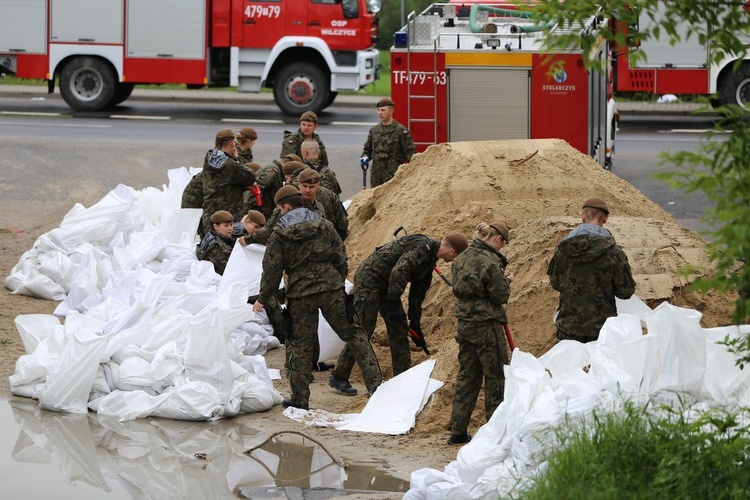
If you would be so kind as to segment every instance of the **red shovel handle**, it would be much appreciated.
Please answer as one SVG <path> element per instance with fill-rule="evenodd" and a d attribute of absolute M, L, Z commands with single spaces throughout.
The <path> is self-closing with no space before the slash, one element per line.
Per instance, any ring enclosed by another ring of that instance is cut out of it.
<path fill-rule="evenodd" d="M 506 338 L 511 351 L 515 350 L 515 344 L 511 335 L 511 333 L 508 324 L 503 324 L 503 327 Z"/>

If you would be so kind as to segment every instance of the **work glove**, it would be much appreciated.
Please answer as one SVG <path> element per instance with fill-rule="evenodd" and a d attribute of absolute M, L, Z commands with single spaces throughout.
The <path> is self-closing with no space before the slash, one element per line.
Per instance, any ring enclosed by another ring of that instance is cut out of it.
<path fill-rule="evenodd" d="M 368 168 L 369 167 L 370 159 L 366 156 L 364 156 L 360 158 L 360 166 L 364 168 Z"/>
<path fill-rule="evenodd" d="M 257 183 L 254 183 L 253 185 L 249 187 L 249 191 L 254 195 L 256 202 L 257 206 L 262 206 L 261 190 Z"/>
<path fill-rule="evenodd" d="M 410 331 L 410 336 L 414 343 L 417 347 L 424 348 L 426 344 L 423 333 L 419 324 L 414 323 L 410 323 L 409 327 Z"/>

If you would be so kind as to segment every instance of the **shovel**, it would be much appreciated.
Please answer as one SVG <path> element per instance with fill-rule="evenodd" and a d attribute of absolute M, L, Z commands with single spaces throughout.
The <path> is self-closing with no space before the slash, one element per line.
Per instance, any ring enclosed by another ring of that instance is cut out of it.
<path fill-rule="evenodd" d="M 369 167 L 369 163 L 364 163 L 366 164 L 360 164 L 362 170 L 363 178 L 363 190 L 367 189 L 367 171 Z"/>

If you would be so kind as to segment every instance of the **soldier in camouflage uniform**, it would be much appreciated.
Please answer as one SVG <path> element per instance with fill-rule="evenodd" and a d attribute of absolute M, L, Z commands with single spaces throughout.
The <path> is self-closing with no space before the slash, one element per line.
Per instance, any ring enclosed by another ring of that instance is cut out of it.
<path fill-rule="evenodd" d="M 245 164 L 253 162 L 253 155 L 252 150 L 258 138 L 256 131 L 250 127 L 244 127 L 236 135 L 238 159 L 241 163 Z"/>
<path fill-rule="evenodd" d="M 256 173 L 256 180 L 261 192 L 262 205 L 260 210 L 267 218 L 270 217 L 275 207 L 273 199 L 277 191 L 283 186 L 284 182 L 283 165 L 291 160 L 282 158 L 281 160 L 274 160 L 269 164 L 259 169 Z"/>
<path fill-rule="evenodd" d="M 203 222 L 204 228 L 210 228 L 210 215 L 219 210 L 226 210 L 232 213 L 235 221 L 239 221 L 247 211 L 243 212 L 243 193 L 255 183 L 255 174 L 250 168 L 238 162 L 236 158 L 235 137 L 231 129 L 222 129 L 216 135 L 216 147 L 207 152 L 202 173 L 204 202 L 203 207 Z"/>
<path fill-rule="evenodd" d="M 308 205 L 319 203 L 323 208 L 325 218 L 332 222 L 341 239 L 345 240 L 348 234 L 348 215 L 337 195 L 328 189 L 320 185 L 321 178 L 317 171 L 311 168 L 305 168 L 298 176 L 296 180 L 299 189 L 302 194 L 304 203 Z"/>
<path fill-rule="evenodd" d="M 503 365 L 508 364 L 508 353 L 502 325 L 508 322 L 504 307 L 510 297 L 510 283 L 513 277 L 511 273 L 504 271 L 508 260 L 499 252 L 509 240 L 509 230 L 503 221 L 488 224 L 483 222 L 478 225 L 469 248 L 455 260 L 452 267 L 453 281 L 453 292 L 457 300 L 455 314 L 458 320 L 456 340 L 459 347 L 458 358 L 459 370 L 457 375 L 450 422 L 451 432 L 448 444 L 467 443 L 471 438 L 467 430 L 484 378 L 485 392 L 485 414 L 487 422 L 504 398 L 504 378 Z"/>
<path fill-rule="evenodd" d="M 284 186 L 276 195 L 275 202 L 283 214 L 269 241 L 263 261 L 263 275 L 261 281 L 259 298 L 252 308 L 258 313 L 268 300 L 278 289 L 283 273 L 287 275 L 287 306 L 292 319 L 293 331 L 289 344 L 290 351 L 288 376 L 291 388 L 291 398 L 283 400 L 283 405 L 305 409 L 309 407 L 309 386 L 312 376 L 313 362 L 311 353 L 318 331 L 318 310 L 341 339 L 346 342 L 362 372 L 369 393 L 373 393 L 382 382 L 382 376 L 373 350 L 362 328 L 346 321 L 344 283 L 348 270 L 347 259 L 344 245 L 330 222 L 302 207 L 302 196 L 294 186 Z"/>
<path fill-rule="evenodd" d="M 192 177 L 192 178 L 185 188 L 182 195 L 181 202 L 181 208 L 197 208 L 202 209 L 204 200 L 203 195 L 203 187 L 202 172 L 199 173 Z M 202 239 L 206 232 L 204 228 L 201 220 L 198 225 L 198 236 Z"/>
<path fill-rule="evenodd" d="M 377 113 L 381 122 L 371 128 L 364 146 L 360 163 L 364 168 L 372 159 L 371 180 L 371 187 L 379 186 L 392 178 L 400 165 L 409 162 L 416 151 L 413 141 L 408 129 L 393 119 L 394 102 L 390 99 L 382 99 L 377 104 Z"/>
<path fill-rule="evenodd" d="M 216 273 L 222 275 L 225 269 L 235 241 L 232 236 L 233 228 L 233 219 L 232 214 L 227 211 L 221 210 L 214 213 L 210 218 L 212 228 L 206 234 L 196 248 L 196 254 L 199 260 L 204 260 L 212 262 Z"/>
<path fill-rule="evenodd" d="M 560 293 L 559 309 L 556 318 L 557 338 L 561 340 L 568 339 L 586 342 L 597 340 L 601 328 L 607 318 L 617 315 L 615 297 L 628 300 L 635 291 L 635 284 L 626 254 L 616 243 L 611 233 L 602 226 L 608 221 L 609 211 L 606 202 L 599 198 L 589 198 L 584 203 L 581 215 L 582 222 L 558 244 L 547 271 L 551 286 Z"/>
<path fill-rule="evenodd" d="M 409 327 L 423 337 L 421 326 L 422 304 L 431 283 L 433 269 L 439 257 L 447 262 L 453 261 L 467 246 L 467 239 L 461 234 L 453 233 L 440 240 L 417 234 L 404 236 L 378 248 L 358 266 L 354 278 L 354 305 L 356 321 L 367 331 L 368 339 L 373 335 L 378 313 L 383 317 L 388 335 L 394 376 L 408 370 L 411 365 L 409 342 Z M 346 347 L 340 355 L 328 383 L 343 395 L 354 395 L 356 391 L 350 384 L 349 379 L 353 365 L 352 353 Z M 401 296 L 410 282 L 408 310 L 408 316 L 404 311 L 401 301 Z"/>
<path fill-rule="evenodd" d="M 318 172 L 321 177 L 320 185 L 334 192 L 338 197 L 342 191 L 338 182 L 335 174 L 331 168 L 322 164 L 319 159 L 319 147 L 317 141 L 309 139 L 303 142 L 301 147 L 304 163 Z"/>
<path fill-rule="evenodd" d="M 288 154 L 294 154 L 301 158 L 302 157 L 301 146 L 302 142 L 308 139 L 312 139 L 317 141 L 319 145 L 320 151 L 319 157 L 321 164 L 328 167 L 329 163 L 325 147 L 319 136 L 315 132 L 317 127 L 318 119 L 317 115 L 311 111 L 306 111 L 300 117 L 300 127 L 296 134 L 285 130 L 280 157 L 284 157 Z"/>

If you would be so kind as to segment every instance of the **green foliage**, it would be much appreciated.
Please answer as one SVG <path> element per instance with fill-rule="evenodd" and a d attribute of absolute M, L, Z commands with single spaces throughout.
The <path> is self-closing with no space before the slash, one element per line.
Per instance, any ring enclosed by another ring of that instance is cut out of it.
<path fill-rule="evenodd" d="M 382 0 L 382 9 L 379 15 L 379 41 L 377 47 L 384 50 L 389 50 L 393 43 L 393 34 L 405 25 L 405 20 L 412 11 L 418 14 L 425 10 L 428 6 L 435 2 L 427 0 Z M 404 23 L 401 22 L 401 7 L 402 1 L 404 5 Z"/>
<path fill-rule="evenodd" d="M 660 407 L 657 416 L 648 408 L 629 403 L 621 414 L 595 414 L 591 419 L 580 422 L 567 421 L 554 432 L 554 443 L 545 456 L 548 466 L 529 489 L 520 493 L 519 498 L 530 500 L 551 500 L 584 498 L 615 499 L 712 498 L 733 499 L 746 498 L 750 482 L 750 467 L 746 467 L 750 454 L 750 432 L 746 423 L 750 413 L 747 409 L 739 413 L 722 410 L 692 412 L 685 408 Z"/>

